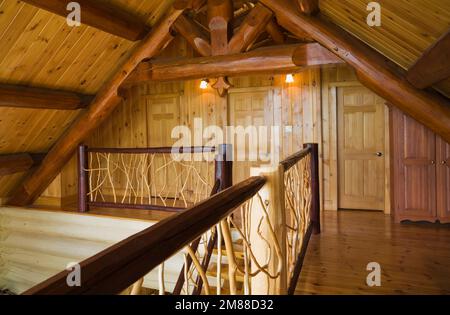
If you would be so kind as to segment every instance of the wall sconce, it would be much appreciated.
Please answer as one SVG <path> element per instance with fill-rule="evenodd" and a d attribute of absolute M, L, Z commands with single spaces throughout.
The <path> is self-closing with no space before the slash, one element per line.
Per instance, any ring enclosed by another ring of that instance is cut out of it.
<path fill-rule="evenodd" d="M 295 82 L 294 77 L 294 75 L 292 74 L 288 74 L 287 73 L 285 82 L 289 84 L 292 83 L 294 83 Z"/>
<path fill-rule="evenodd" d="M 202 81 L 201 79 L 200 85 L 200 89 L 207 89 L 209 85 L 209 80 L 207 79 L 203 79 Z"/>

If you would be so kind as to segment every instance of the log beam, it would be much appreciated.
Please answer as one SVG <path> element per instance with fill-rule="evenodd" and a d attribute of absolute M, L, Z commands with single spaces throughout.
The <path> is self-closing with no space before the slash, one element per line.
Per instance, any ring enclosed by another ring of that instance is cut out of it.
<path fill-rule="evenodd" d="M 428 49 L 424 53 L 409 70 L 407 74 L 407 80 L 416 87 L 423 89 L 450 77 L 450 30 L 441 37 Z"/>
<path fill-rule="evenodd" d="M 297 0 L 298 7 L 300 11 L 301 12 L 307 15 L 314 15 L 318 13 L 319 11 L 319 0 Z"/>
<path fill-rule="evenodd" d="M 161 52 L 173 38 L 170 33 L 170 29 L 175 21 L 184 11 L 174 9 L 169 12 L 153 29 L 147 36 L 138 46 L 127 61 L 121 66 L 116 74 L 108 81 L 104 85 L 88 108 L 73 124 L 51 149 L 42 163 L 17 189 L 9 201 L 10 205 L 25 206 L 31 204 L 46 188 L 58 174 L 64 165 L 68 162 L 75 152 L 79 144 L 87 138 L 113 111 L 121 102 L 118 92 L 120 86 L 134 69 L 145 59 L 151 58 Z"/>
<path fill-rule="evenodd" d="M 294 4 L 287 0 L 261 0 L 261 2 L 270 8 L 276 15 L 278 23 L 286 29 L 294 34 L 298 32 L 306 32 L 318 42 L 335 54 L 354 68 L 361 83 L 388 101 L 441 136 L 450 143 L 450 106 L 449 101 L 442 97 L 416 88 L 407 81 L 405 77 L 395 72 L 388 63 L 385 57 L 361 41 L 335 25 L 315 17 L 303 15 L 296 12 Z"/>
<path fill-rule="evenodd" d="M 307 67 L 331 64 L 341 64 L 343 61 L 317 43 L 310 44 L 300 44 L 269 47 L 262 48 L 245 53 L 221 56 L 216 56 L 176 60 L 163 60 L 159 61 L 155 60 L 143 62 L 127 80 L 125 84 L 130 85 L 151 80 L 160 81 L 182 80 L 199 79 L 207 77 L 221 77 L 260 74 L 279 74 L 293 72 L 297 72 Z"/>
<path fill-rule="evenodd" d="M 285 40 L 285 36 L 283 33 L 283 32 L 280 27 L 275 20 L 276 19 L 271 19 L 266 26 L 266 30 L 267 32 L 275 43 L 278 44 L 284 44 Z"/>
<path fill-rule="evenodd" d="M 40 154 L 19 153 L 19 154 L 0 155 L 0 176 L 4 176 L 19 173 L 28 171 L 31 168 L 39 164 L 42 160 L 44 155 Z"/>
<path fill-rule="evenodd" d="M 202 56 L 211 56 L 211 47 L 209 38 L 203 33 L 202 29 L 189 18 L 183 15 L 181 15 L 176 21 L 173 26 L 174 30 L 185 38 L 190 45 Z"/>
<path fill-rule="evenodd" d="M 0 107 L 13 107 L 24 108 L 47 109 L 70 110 L 74 110 L 87 107 L 90 102 L 93 98 L 93 96 L 79 94 L 70 92 L 24 86 L 0 84 Z"/>
<path fill-rule="evenodd" d="M 132 41 L 142 40 L 150 30 L 148 26 L 136 16 L 123 10 L 115 5 L 103 1 L 93 0 L 77 0 L 81 8 L 81 23 L 91 26 L 106 32 L 126 39 Z M 70 12 L 67 9 L 67 5 L 72 1 L 64 0 L 24 0 L 22 1 L 32 5 L 51 12 L 66 18 Z"/>
<path fill-rule="evenodd" d="M 239 29 L 236 33 L 232 38 L 229 43 L 228 51 L 230 54 L 237 53 L 244 51 L 253 44 L 262 31 L 266 28 L 266 26 L 272 18 L 273 15 L 271 11 L 261 4 L 257 4 L 250 12 L 246 17 L 241 25 Z"/>

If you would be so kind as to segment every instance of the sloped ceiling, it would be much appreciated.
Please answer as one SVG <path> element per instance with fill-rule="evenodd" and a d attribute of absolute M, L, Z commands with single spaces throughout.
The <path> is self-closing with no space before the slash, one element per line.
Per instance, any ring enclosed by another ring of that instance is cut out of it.
<path fill-rule="evenodd" d="M 370 27 L 366 22 L 368 11 L 366 10 L 369 0 L 320 0 L 320 8 L 323 16 L 352 34 L 393 61 L 406 70 L 410 68 L 426 49 L 450 28 L 450 0 L 379 0 L 382 10 L 382 25 L 378 27 Z M 450 78 L 440 83 L 435 87 L 450 96 Z"/>
<path fill-rule="evenodd" d="M 64 18 L 16 0 L 0 0 L 0 83 L 17 84 L 66 90 L 89 94 L 95 94 L 104 82 L 115 72 L 117 67 L 125 60 L 136 44 L 85 25 L 78 27 L 69 27 Z M 78 115 L 79 111 L 44 110 L 9 108 L 0 108 L 0 154 L 23 152 L 35 153 L 47 151 L 70 125 Z M 144 0 L 108 0 L 118 6 L 137 15 L 149 25 L 153 25 L 169 7 L 173 1 Z M 0 198 L 5 197 L 23 179 L 25 173 L 0 177 Z"/>

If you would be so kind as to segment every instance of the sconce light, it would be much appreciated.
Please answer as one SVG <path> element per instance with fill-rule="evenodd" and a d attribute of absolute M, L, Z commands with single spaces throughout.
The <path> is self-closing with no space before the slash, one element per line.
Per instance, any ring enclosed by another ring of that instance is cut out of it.
<path fill-rule="evenodd" d="M 295 82 L 294 77 L 294 75 L 292 74 L 288 74 L 287 73 L 285 82 L 289 84 L 292 83 L 294 83 Z"/>
<path fill-rule="evenodd" d="M 203 79 L 202 81 L 201 79 L 200 85 L 200 89 L 207 89 L 209 85 L 209 80 L 207 79 Z"/>

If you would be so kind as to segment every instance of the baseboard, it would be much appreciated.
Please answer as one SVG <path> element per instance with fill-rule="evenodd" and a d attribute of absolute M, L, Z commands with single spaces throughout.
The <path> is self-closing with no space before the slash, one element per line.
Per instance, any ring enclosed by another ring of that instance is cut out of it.
<path fill-rule="evenodd" d="M 33 205 L 38 206 L 46 206 L 57 207 L 61 207 L 62 203 L 62 201 L 60 197 L 54 197 L 44 196 L 40 196 L 33 204 Z"/>
<path fill-rule="evenodd" d="M 71 195 L 63 197 L 61 202 L 61 206 L 63 207 L 70 206 L 77 206 L 78 202 L 78 196 L 76 193 L 75 195 Z"/>

